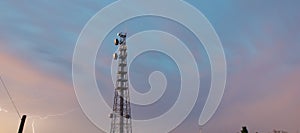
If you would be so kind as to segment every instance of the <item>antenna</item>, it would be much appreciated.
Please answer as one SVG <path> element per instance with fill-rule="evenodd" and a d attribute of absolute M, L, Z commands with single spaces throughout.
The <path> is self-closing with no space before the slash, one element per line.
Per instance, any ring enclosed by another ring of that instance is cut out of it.
<path fill-rule="evenodd" d="M 21 120 L 21 122 L 19 128 L 18 133 L 23 133 L 23 131 L 26 119 L 26 115 L 23 115 L 21 119 L 21 116 L 17 107 L 14 101 L 13 100 L 12 96 L 11 96 L 7 87 L 4 81 L 3 80 L 1 75 L 0 74 L 0 79 L 3 86 L 6 91 L 7 95 L 8 95 L 11 102 L 12 103 L 15 110 Z"/>
<path fill-rule="evenodd" d="M 0 79 L 3 86 L 6 91 L 7 95 L 8 95 L 10 100 L 13 105 L 13 106 L 19 117 L 20 119 L 21 117 L 21 116 L 18 109 L 11 96 L 5 83 L 3 80 L 1 75 L 0 74 Z"/>
<path fill-rule="evenodd" d="M 23 115 L 21 119 L 21 123 L 20 124 L 18 133 L 23 133 L 23 131 L 26 119 L 26 115 Z"/>
<path fill-rule="evenodd" d="M 126 39 L 127 33 L 122 32 L 117 34 L 117 35 L 119 39 L 115 39 L 114 44 L 119 47 L 118 48 L 118 53 L 114 53 L 113 55 L 113 59 L 118 61 L 117 79 L 115 83 L 115 92 L 114 97 L 113 112 L 108 116 L 112 119 L 111 122 L 111 126 L 110 133 L 132 133 L 131 116 L 130 98 L 129 94 L 128 81 L 128 76 L 127 71 L 128 73 L 127 62 L 127 50 Z"/>

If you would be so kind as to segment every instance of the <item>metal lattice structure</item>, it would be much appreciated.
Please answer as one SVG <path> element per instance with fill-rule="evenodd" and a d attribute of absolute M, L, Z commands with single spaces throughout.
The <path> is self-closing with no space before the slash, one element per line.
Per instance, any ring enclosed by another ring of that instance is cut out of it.
<path fill-rule="evenodd" d="M 126 37 L 126 33 L 118 33 L 119 39 L 115 39 L 114 43 L 118 46 L 118 55 L 117 53 L 113 54 L 113 58 L 118 61 L 117 80 L 116 78 L 115 87 L 113 110 L 113 113 L 110 114 L 110 118 L 112 119 L 110 133 L 132 133 L 131 116 L 130 99 L 129 94 L 128 73 L 127 75 L 128 70 L 127 65 L 127 54 Z"/>

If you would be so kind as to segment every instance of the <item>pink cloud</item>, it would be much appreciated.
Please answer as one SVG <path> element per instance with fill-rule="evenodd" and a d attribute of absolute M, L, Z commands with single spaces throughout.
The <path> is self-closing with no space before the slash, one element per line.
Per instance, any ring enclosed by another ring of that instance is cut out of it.
<path fill-rule="evenodd" d="M 73 108 L 78 108 L 78 106 L 72 84 L 67 82 L 58 76 L 41 71 L 39 69 L 35 69 L 34 64 L 30 64 L 25 61 L 10 54 L 2 52 L 0 52 L 0 71 L 1 75 L 5 82 L 13 98 L 19 109 L 21 114 L 27 114 L 30 121 L 30 117 L 37 116 L 45 116 L 48 114 L 55 114 L 59 113 L 64 112 Z M 3 86 L 1 84 L 0 89 L 0 106 L 6 109 L 9 112 L 0 112 L 0 118 L 1 116 L 0 124 L 2 125 L 6 125 L 5 128 L 1 126 L 0 132 L 16 132 L 17 127 L 19 123 L 19 119 L 12 106 L 7 95 L 4 90 Z M 30 123 L 29 121 L 27 127 L 30 127 Z M 29 130 L 30 128 L 26 129 Z"/>
<path fill-rule="evenodd" d="M 223 102 L 217 114 L 213 118 L 205 127 L 206 132 L 234 132 L 238 132 L 243 125 L 247 125 L 251 132 L 270 132 L 274 129 L 282 129 L 291 132 L 296 132 L 300 126 L 300 81 L 299 83 L 300 75 L 300 67 L 298 66 L 289 67 L 279 63 L 276 65 L 282 65 L 279 67 L 273 66 L 266 63 L 255 63 L 254 65 L 247 67 L 235 74 L 230 76 L 227 89 L 225 93 Z"/>

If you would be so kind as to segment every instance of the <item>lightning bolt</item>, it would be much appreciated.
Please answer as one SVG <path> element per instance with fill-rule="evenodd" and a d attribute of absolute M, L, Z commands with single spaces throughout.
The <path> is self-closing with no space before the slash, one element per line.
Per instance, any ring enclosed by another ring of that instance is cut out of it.
<path fill-rule="evenodd" d="M 35 120 L 33 119 L 32 123 L 31 127 L 32 125 L 32 133 L 35 133 L 35 128 L 34 123 L 35 125 Z"/>
<path fill-rule="evenodd" d="M 64 116 L 73 112 L 77 109 L 76 108 L 69 110 L 62 113 L 54 114 L 47 115 L 42 117 L 42 116 L 33 115 L 28 118 L 32 119 L 31 128 L 32 126 L 32 133 L 35 133 L 35 126 L 36 120 L 46 120 L 52 117 L 59 117 Z"/>
<path fill-rule="evenodd" d="M 1 107 L 0 107 L 0 112 L 4 112 L 7 113 L 9 111 L 5 109 Z"/>

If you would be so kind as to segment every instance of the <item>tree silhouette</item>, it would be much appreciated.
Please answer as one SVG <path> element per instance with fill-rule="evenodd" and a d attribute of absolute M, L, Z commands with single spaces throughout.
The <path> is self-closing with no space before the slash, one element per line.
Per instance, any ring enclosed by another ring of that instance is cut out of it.
<path fill-rule="evenodd" d="M 248 133 L 247 127 L 245 126 L 243 127 L 242 128 L 241 133 Z"/>

